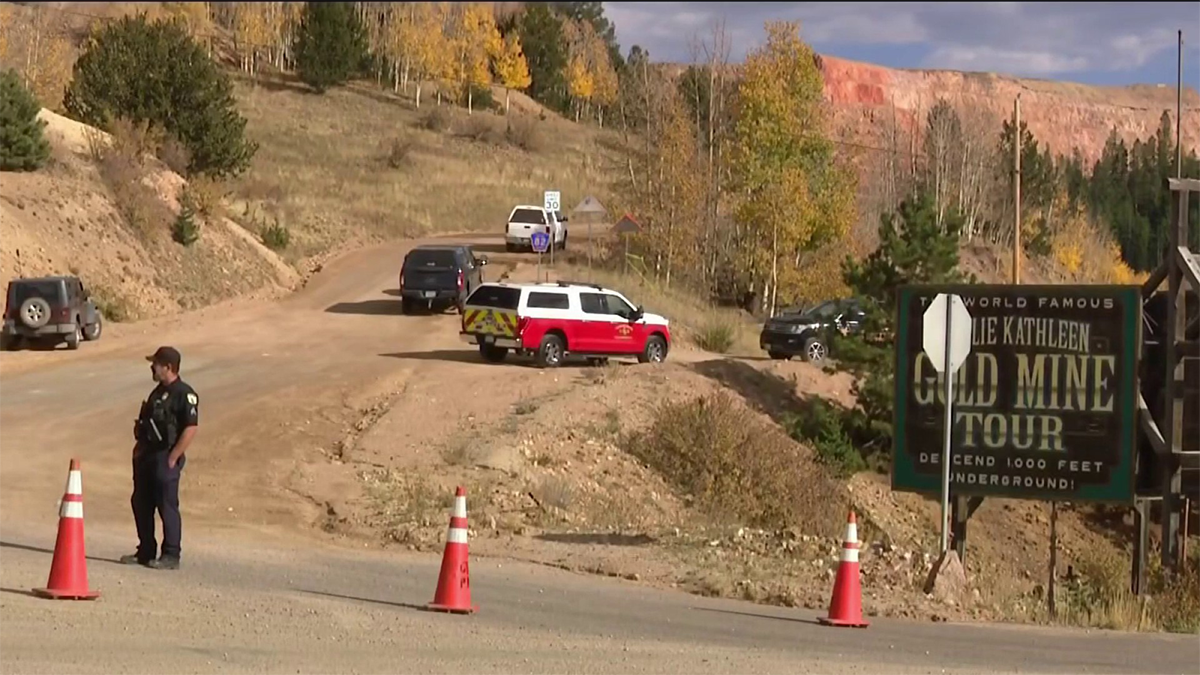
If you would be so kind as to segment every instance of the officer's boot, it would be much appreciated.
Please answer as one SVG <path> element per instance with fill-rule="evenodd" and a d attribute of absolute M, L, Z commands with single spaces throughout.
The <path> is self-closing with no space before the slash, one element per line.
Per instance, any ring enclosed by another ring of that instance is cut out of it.
<path fill-rule="evenodd" d="M 144 566 L 148 566 L 155 561 L 151 558 L 145 558 L 136 553 L 123 556 L 119 559 L 120 563 L 129 565 L 140 564 Z"/>
<path fill-rule="evenodd" d="M 175 570 L 179 569 L 180 564 L 180 560 L 178 557 L 170 556 L 163 556 L 159 558 L 148 562 L 147 566 L 154 569 L 160 569 Z"/>

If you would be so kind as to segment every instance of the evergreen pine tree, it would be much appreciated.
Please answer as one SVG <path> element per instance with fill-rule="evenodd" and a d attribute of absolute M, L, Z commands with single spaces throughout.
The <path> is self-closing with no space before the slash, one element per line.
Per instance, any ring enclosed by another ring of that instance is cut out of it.
<path fill-rule="evenodd" d="M 258 146 L 244 138 L 246 120 L 237 112 L 231 79 L 188 34 L 181 20 L 149 22 L 144 14 L 125 17 L 107 24 L 92 36 L 73 68 L 73 78 L 64 97 L 64 107 L 74 119 L 107 130 L 116 119 L 123 118 L 137 124 L 147 122 L 172 134 L 190 153 L 189 172 L 224 177 L 239 174 L 247 168 Z"/>
<path fill-rule="evenodd" d="M 10 69 L 0 73 L 0 171 L 31 171 L 37 169 L 49 158 L 50 146 L 43 134 L 45 122 L 37 118 L 41 107 L 31 92 L 23 86 L 15 70 Z"/>
<path fill-rule="evenodd" d="M 833 346 L 837 354 L 837 368 L 854 374 L 856 382 L 852 391 L 858 401 L 849 423 L 851 434 L 859 447 L 872 451 L 890 451 L 894 388 L 894 348 L 892 340 L 895 333 L 896 291 L 899 286 L 909 284 L 963 283 L 969 281 L 957 270 L 959 237 L 966 219 L 954 208 L 945 213 L 939 226 L 935 201 L 928 190 L 921 190 L 916 196 L 903 202 L 895 212 L 881 215 L 878 249 L 861 262 L 848 257 L 843 266 L 843 278 L 855 297 L 862 301 L 866 315 L 860 332 L 848 337 L 835 337 Z"/>
<path fill-rule="evenodd" d="M 296 65 L 300 78 L 317 92 L 322 93 L 331 87 L 343 84 L 360 68 L 367 51 L 366 33 L 352 3 L 330 2 L 308 2 L 305 6 L 295 44 Z"/>
<path fill-rule="evenodd" d="M 180 213 L 177 217 L 172 226 L 172 237 L 178 243 L 184 246 L 190 246 L 198 240 L 200 235 L 200 230 L 199 226 L 195 221 L 194 212 L 188 200 L 184 200 Z"/>

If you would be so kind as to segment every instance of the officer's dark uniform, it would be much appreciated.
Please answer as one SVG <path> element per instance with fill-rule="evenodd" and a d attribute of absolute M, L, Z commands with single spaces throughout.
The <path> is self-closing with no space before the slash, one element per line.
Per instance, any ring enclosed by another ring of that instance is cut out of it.
<path fill-rule="evenodd" d="M 186 455 L 181 456 L 173 469 L 168 467 L 168 457 L 186 427 L 198 425 L 198 396 L 190 386 L 177 377 L 171 384 L 159 383 L 143 403 L 135 427 L 135 438 L 141 447 L 133 462 L 133 476 L 134 488 L 131 500 L 139 543 L 136 560 L 144 564 L 154 561 L 157 550 L 154 516 L 157 508 L 163 524 L 162 558 L 157 565 L 177 563 L 181 552 L 181 523 L 178 494 L 180 474 L 186 462 Z M 180 357 L 176 350 L 166 346 L 147 359 L 156 363 L 173 365 L 177 373 Z"/>

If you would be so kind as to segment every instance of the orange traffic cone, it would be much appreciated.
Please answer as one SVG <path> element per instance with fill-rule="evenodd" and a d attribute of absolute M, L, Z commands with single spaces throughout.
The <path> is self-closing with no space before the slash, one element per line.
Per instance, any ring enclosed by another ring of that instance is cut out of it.
<path fill-rule="evenodd" d="M 89 590 L 85 557 L 82 484 L 79 460 L 72 458 L 70 464 L 67 485 L 60 507 L 60 517 L 55 548 L 47 588 L 32 589 L 37 596 L 53 599 L 94 599 L 101 595 L 99 591 Z"/>
<path fill-rule="evenodd" d="M 820 623 L 833 626 L 866 628 L 869 624 L 862 618 L 859 561 L 859 543 L 857 539 L 856 517 L 852 510 L 849 514 L 840 562 L 835 581 L 828 617 L 819 618 Z"/>
<path fill-rule="evenodd" d="M 425 607 L 430 610 L 464 614 L 471 614 L 479 609 L 471 605 L 468 560 L 468 526 L 465 491 L 460 485 L 457 489 L 434 600 Z"/>

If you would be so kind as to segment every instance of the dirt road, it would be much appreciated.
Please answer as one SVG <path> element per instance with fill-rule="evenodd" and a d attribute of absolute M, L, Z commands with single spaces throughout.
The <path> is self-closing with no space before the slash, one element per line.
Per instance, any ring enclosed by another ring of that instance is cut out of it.
<path fill-rule="evenodd" d="M 442 378 L 451 398 L 487 365 L 418 356 L 456 349 L 456 316 L 396 317 L 395 276 L 407 245 L 394 244 L 351 254 L 327 266 L 306 288 L 279 302 L 242 301 L 171 319 L 117 328 L 76 352 L 22 352 L 0 356 L 0 510 L 3 525 L 0 654 L 4 672 L 375 672 L 389 670 L 421 672 L 709 672 L 724 671 L 939 672 L 1195 672 L 1194 639 L 876 620 L 868 631 L 842 631 L 811 625 L 813 613 L 710 600 L 491 558 L 474 557 L 472 586 L 484 613 L 471 618 L 428 615 L 408 607 L 431 599 L 438 557 L 353 549 L 333 542 L 316 528 L 340 495 L 353 493 L 358 466 L 328 461 L 365 412 L 415 379 Z M 183 352 L 183 375 L 201 394 L 201 431 L 188 460 L 182 492 L 185 520 L 184 571 L 164 574 L 105 562 L 131 551 L 134 544 L 129 503 L 132 420 L 139 401 L 153 385 L 143 356 L 160 344 L 174 344 Z M 105 596 L 95 604 L 55 603 L 28 597 L 26 590 L 44 583 L 54 541 L 56 510 L 70 457 L 82 458 L 90 574 Z M 412 420 L 399 434 L 419 430 L 424 420 Z"/>

